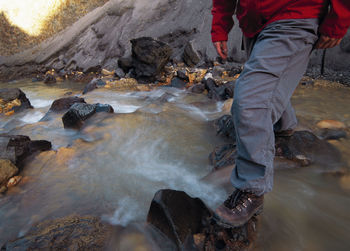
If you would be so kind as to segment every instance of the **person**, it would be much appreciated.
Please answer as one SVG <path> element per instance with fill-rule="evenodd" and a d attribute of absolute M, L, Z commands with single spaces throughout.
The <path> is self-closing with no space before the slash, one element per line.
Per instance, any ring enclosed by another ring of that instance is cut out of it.
<path fill-rule="evenodd" d="M 235 127 L 237 150 L 236 165 L 231 174 L 231 182 L 235 189 L 225 202 L 216 209 L 216 213 L 222 224 L 236 227 L 244 224 L 254 215 L 262 212 L 264 195 L 272 190 L 273 184 L 273 161 L 275 153 L 275 132 L 292 132 L 298 123 L 290 99 L 299 82 L 306 70 L 311 53 L 314 48 L 321 49 L 331 48 L 340 44 L 350 25 L 350 0 L 299 0 L 295 1 L 285 0 L 213 0 L 212 13 L 213 17 L 211 34 L 213 43 L 218 53 L 223 60 L 227 59 L 228 50 L 227 45 L 228 35 L 234 24 L 233 17 L 234 13 L 239 21 L 239 25 L 244 35 L 244 47 L 248 56 L 242 72 L 235 85 L 234 100 L 231 110 Z"/>

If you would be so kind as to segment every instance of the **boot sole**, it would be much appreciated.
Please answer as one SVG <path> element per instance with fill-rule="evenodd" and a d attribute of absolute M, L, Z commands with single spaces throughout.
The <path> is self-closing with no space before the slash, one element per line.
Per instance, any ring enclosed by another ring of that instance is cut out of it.
<path fill-rule="evenodd" d="M 240 227 L 247 223 L 253 216 L 257 216 L 261 214 L 263 211 L 263 205 L 261 205 L 261 206 L 257 208 L 255 212 L 245 221 L 234 223 L 229 223 L 222 220 L 219 216 L 214 213 L 213 218 L 215 220 L 216 224 L 222 227 L 227 228 L 233 228 Z"/>

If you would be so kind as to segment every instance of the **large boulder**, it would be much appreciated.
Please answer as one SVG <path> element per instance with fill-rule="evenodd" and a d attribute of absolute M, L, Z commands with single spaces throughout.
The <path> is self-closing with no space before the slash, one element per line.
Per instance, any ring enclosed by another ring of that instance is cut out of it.
<path fill-rule="evenodd" d="M 163 233 L 172 241 L 177 244 L 179 250 L 246 250 L 254 241 L 256 234 L 255 230 L 256 218 L 254 217 L 247 223 L 241 227 L 224 229 L 218 225 L 212 211 L 199 199 L 188 196 L 185 192 L 170 190 L 161 190 L 156 193 L 152 202 L 148 213 L 147 222 L 159 229 Z"/>
<path fill-rule="evenodd" d="M 134 73 L 137 79 L 149 81 L 153 82 L 156 78 L 164 68 L 164 66 L 168 63 L 170 58 L 172 54 L 172 50 L 170 46 L 163 42 L 154 39 L 149 37 L 143 37 L 131 40 L 132 46 L 132 62 L 134 70 Z"/>
<path fill-rule="evenodd" d="M 27 98 L 25 94 L 18 88 L 2 88 L 4 89 L 0 89 L 0 113 L 18 112 L 19 111 L 30 108 L 33 108 L 30 102 Z"/>
<path fill-rule="evenodd" d="M 31 140 L 28 136 L 18 135 L 0 135 L 0 159 L 7 159 L 21 168 L 22 161 L 27 157 L 37 152 L 42 151 L 51 150 L 51 144 L 49 141 L 41 140 Z"/>
<path fill-rule="evenodd" d="M 0 193 L 3 192 L 5 192 L 7 190 L 6 185 L 9 179 L 16 175 L 18 173 L 18 169 L 10 160 L 6 159 L 0 159 Z"/>
<path fill-rule="evenodd" d="M 103 112 L 112 113 L 114 112 L 113 108 L 109 105 L 105 104 L 101 104 L 97 103 L 97 104 L 75 103 L 70 108 L 63 116 L 62 119 L 65 128 L 67 128 L 78 129 L 82 127 L 85 121 L 92 116 L 97 112 Z"/>
<path fill-rule="evenodd" d="M 13 250 L 97 250 L 105 250 L 108 245 L 108 243 L 113 231 L 112 226 L 102 222 L 98 218 L 90 216 L 81 217 L 75 216 L 69 216 L 61 219 L 49 220 L 38 224 L 32 227 L 26 235 L 15 240 L 5 243 L 1 249 L 2 251 Z"/>

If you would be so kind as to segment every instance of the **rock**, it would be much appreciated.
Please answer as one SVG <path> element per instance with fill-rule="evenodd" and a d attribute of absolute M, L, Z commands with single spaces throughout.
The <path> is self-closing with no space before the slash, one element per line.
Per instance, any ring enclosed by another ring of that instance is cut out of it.
<path fill-rule="evenodd" d="M 27 109 L 33 108 L 30 102 L 27 98 L 25 94 L 18 88 L 3 88 L 1 89 L 0 90 L 0 113 L 5 113 L 13 111 L 14 112 L 18 112 Z"/>
<path fill-rule="evenodd" d="M 50 111 L 54 112 L 58 112 L 66 110 L 70 108 L 73 104 L 78 103 L 86 103 L 84 99 L 83 98 L 75 97 L 64 97 L 66 98 L 61 98 L 54 101 L 51 106 L 49 110 Z"/>
<path fill-rule="evenodd" d="M 215 147 L 214 151 L 209 155 L 209 163 L 214 166 L 213 170 L 217 170 L 225 167 L 234 165 L 235 164 L 235 160 L 237 156 L 236 145 L 234 144 L 224 144 L 226 145 L 222 145 Z"/>
<path fill-rule="evenodd" d="M 125 72 L 123 73 L 128 73 L 133 66 L 132 58 L 122 58 L 118 60 L 118 66 Z"/>
<path fill-rule="evenodd" d="M 7 184 L 7 186 L 8 188 L 16 186 L 22 179 L 22 177 L 20 176 L 13 176 L 15 177 L 10 178 Z"/>
<path fill-rule="evenodd" d="M 338 129 L 330 129 L 326 128 L 322 130 L 321 135 L 320 135 L 322 139 L 327 140 L 337 140 L 342 138 L 346 138 L 347 136 L 347 135 L 346 131 Z"/>
<path fill-rule="evenodd" d="M 17 174 L 19 170 L 18 169 L 10 160 L 6 159 L 0 159 L 0 187 L 4 185 L 7 185 L 8 180 Z"/>
<path fill-rule="evenodd" d="M 105 86 L 106 84 L 107 83 L 102 80 L 103 79 L 97 78 L 99 79 L 94 79 L 86 85 L 84 89 L 82 94 L 85 94 L 98 88 L 99 87 Z"/>
<path fill-rule="evenodd" d="M 201 60 L 201 56 L 196 49 L 196 47 L 193 41 L 189 41 L 185 47 L 184 49 L 183 58 L 184 62 L 190 67 L 193 67 L 197 65 Z"/>
<path fill-rule="evenodd" d="M 49 141 L 41 140 L 31 140 L 28 136 L 16 135 L 0 135 L 0 158 L 9 160 L 13 163 L 18 167 L 21 167 L 23 160 L 33 154 L 40 151 L 46 151 L 51 149 L 51 144 Z"/>
<path fill-rule="evenodd" d="M 225 115 L 214 121 L 214 127 L 216 131 L 217 134 L 225 137 L 230 139 L 233 143 L 234 142 L 236 141 L 236 136 L 235 132 L 234 123 L 231 115 Z"/>
<path fill-rule="evenodd" d="M 5 186 L 0 186 L 0 195 L 3 194 L 7 191 L 7 187 Z"/>
<path fill-rule="evenodd" d="M 312 133 L 308 131 L 295 131 L 292 136 L 288 137 L 276 137 L 276 156 L 283 156 L 284 158 L 298 162 L 302 166 L 309 165 L 315 163 L 322 166 L 331 167 L 338 166 L 342 164 L 342 158 L 341 154 L 335 147 L 324 140 L 322 140 L 317 137 Z"/>
<path fill-rule="evenodd" d="M 54 75 L 48 74 L 46 74 L 44 79 L 44 83 L 47 84 L 52 84 L 56 83 L 56 79 Z"/>
<path fill-rule="evenodd" d="M 208 91 L 208 96 L 211 100 L 212 99 L 219 101 L 225 100 L 231 98 L 233 98 L 235 82 L 229 82 L 223 85 L 218 86 L 214 79 L 210 78 L 202 80 L 204 81 L 201 82 L 204 83 L 205 87 Z"/>
<path fill-rule="evenodd" d="M 228 77 L 235 77 L 236 75 L 241 73 L 242 71 L 242 67 L 235 67 L 231 68 L 228 75 L 230 76 Z"/>
<path fill-rule="evenodd" d="M 168 63 L 170 58 L 172 54 L 172 50 L 170 46 L 163 42 L 154 39 L 150 37 L 143 37 L 131 40 L 132 46 L 132 63 L 135 75 L 137 79 L 148 81 L 152 82 L 156 80 L 157 75 L 163 70 L 165 65 Z"/>
<path fill-rule="evenodd" d="M 213 77 L 222 77 L 223 73 L 225 70 L 226 69 L 220 66 L 214 66 L 212 73 Z"/>
<path fill-rule="evenodd" d="M 115 72 L 116 71 L 109 71 L 106 69 L 102 69 L 101 74 L 105 76 L 114 76 Z"/>
<path fill-rule="evenodd" d="M 85 121 L 97 112 L 107 112 L 112 113 L 114 112 L 113 108 L 109 105 L 95 104 L 94 105 L 83 103 L 74 103 L 64 115 L 62 118 L 63 124 L 64 124 L 64 128 L 70 128 L 77 129 L 81 128 Z"/>
<path fill-rule="evenodd" d="M 205 85 L 202 83 L 198 83 L 200 84 L 196 84 L 192 86 L 191 86 L 189 90 L 194 93 L 195 93 L 199 94 L 204 92 L 205 90 Z"/>
<path fill-rule="evenodd" d="M 186 87 L 186 82 L 185 82 L 181 79 L 177 77 L 176 77 L 173 79 L 172 80 L 170 84 L 171 87 L 178 88 L 182 89 Z"/>
<path fill-rule="evenodd" d="M 254 217 L 247 223 L 241 227 L 224 229 L 218 225 L 213 217 L 213 213 L 199 198 L 192 198 L 182 191 L 166 190 L 160 190 L 155 195 L 150 207 L 147 218 L 147 222 L 151 224 L 157 228 L 178 246 L 178 250 L 202 250 L 201 247 L 207 247 L 204 250 L 247 250 L 252 244 L 256 236 L 256 218 Z"/>
<path fill-rule="evenodd" d="M 318 122 L 316 126 L 319 128 L 324 129 L 326 128 L 331 129 L 345 129 L 346 127 L 346 125 L 342 122 L 334 120 L 323 120 L 319 122 Z"/>
<path fill-rule="evenodd" d="M 106 224 L 100 221 L 98 218 L 90 216 L 81 217 L 75 216 L 69 216 L 64 218 L 52 220 L 47 220 L 32 227 L 26 235 L 15 240 L 5 243 L 1 250 L 5 251 L 8 250 L 97 250 L 105 250 L 112 234 L 112 226 Z"/>
<path fill-rule="evenodd" d="M 232 113 L 231 112 L 232 105 L 233 103 L 233 99 L 231 98 L 232 99 L 227 99 L 224 103 L 222 109 L 222 111 L 228 114 Z"/>
<path fill-rule="evenodd" d="M 114 76 L 120 78 L 124 78 L 125 76 L 125 74 L 123 70 L 124 69 L 118 68 L 115 70 Z"/>
<path fill-rule="evenodd" d="M 186 70 L 178 70 L 176 76 L 177 74 L 177 77 L 187 82 L 189 82 L 189 78 L 186 73 Z"/>

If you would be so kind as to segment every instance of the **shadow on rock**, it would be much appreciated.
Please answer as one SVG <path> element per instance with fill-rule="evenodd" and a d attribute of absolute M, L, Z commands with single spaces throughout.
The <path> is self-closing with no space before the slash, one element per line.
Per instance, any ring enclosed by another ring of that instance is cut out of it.
<path fill-rule="evenodd" d="M 179 250 L 246 250 L 251 247 L 256 237 L 256 229 L 257 219 L 254 217 L 241 227 L 231 228 L 224 228 L 219 226 L 214 218 L 214 213 L 198 198 L 193 198 L 189 196 L 184 192 L 171 190 L 160 190 L 155 195 L 150 207 L 147 219 L 147 222 L 151 224 L 157 228 L 176 244 Z"/>

